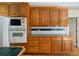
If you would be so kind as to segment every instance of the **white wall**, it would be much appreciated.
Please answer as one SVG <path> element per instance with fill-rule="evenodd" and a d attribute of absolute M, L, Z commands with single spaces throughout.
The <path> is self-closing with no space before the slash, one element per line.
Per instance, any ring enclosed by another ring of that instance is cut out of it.
<path fill-rule="evenodd" d="M 71 17 L 77 17 L 77 47 L 79 47 L 79 9 L 75 9 L 73 10 L 69 10 L 68 16 Z M 73 25 L 70 26 L 73 27 Z M 74 26 L 74 28 L 75 28 L 75 27 Z"/>
<path fill-rule="evenodd" d="M 70 9 L 68 12 L 68 17 L 79 17 L 79 9 Z"/>

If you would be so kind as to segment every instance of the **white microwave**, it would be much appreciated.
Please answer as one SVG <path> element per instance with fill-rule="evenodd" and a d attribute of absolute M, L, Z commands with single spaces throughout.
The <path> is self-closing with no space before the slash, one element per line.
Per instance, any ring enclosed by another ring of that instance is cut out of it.
<path fill-rule="evenodd" d="M 26 25 L 27 21 L 26 17 L 10 17 L 10 28 L 25 28 L 27 24 Z"/>

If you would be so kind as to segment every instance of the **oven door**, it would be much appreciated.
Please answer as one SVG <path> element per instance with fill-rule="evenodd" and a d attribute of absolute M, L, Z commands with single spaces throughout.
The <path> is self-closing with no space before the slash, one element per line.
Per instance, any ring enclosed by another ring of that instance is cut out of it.
<path fill-rule="evenodd" d="M 26 32 L 24 31 L 10 31 L 10 43 L 26 43 L 27 42 L 26 37 Z"/>

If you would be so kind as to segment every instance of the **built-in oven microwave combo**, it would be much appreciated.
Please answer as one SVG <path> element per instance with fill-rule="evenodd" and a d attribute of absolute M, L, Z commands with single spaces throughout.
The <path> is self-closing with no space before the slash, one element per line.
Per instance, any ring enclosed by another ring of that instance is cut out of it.
<path fill-rule="evenodd" d="M 26 17 L 10 17 L 10 29 L 19 28 L 26 28 L 27 22 L 27 21 Z"/>
<path fill-rule="evenodd" d="M 10 17 L 10 20 L 9 25 L 10 23 L 9 27 L 9 31 L 10 35 L 9 34 L 10 39 L 10 43 L 26 43 L 27 41 L 27 18 L 25 17 Z"/>

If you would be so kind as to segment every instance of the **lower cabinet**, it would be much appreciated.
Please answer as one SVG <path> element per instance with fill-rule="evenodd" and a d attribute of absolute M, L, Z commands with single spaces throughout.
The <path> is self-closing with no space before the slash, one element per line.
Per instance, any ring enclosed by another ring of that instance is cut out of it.
<path fill-rule="evenodd" d="M 39 45 L 38 47 L 39 41 L 39 37 L 29 37 L 28 39 L 28 43 L 26 44 L 28 44 L 27 48 L 27 52 L 35 53 L 39 52 Z"/>
<path fill-rule="evenodd" d="M 34 53 L 38 53 L 39 51 L 39 47 L 37 46 L 28 46 L 27 51 L 27 52 Z"/>
<path fill-rule="evenodd" d="M 67 37 L 63 37 L 63 52 L 67 52 L 67 53 L 72 51 L 73 50 L 72 47 L 73 49 L 72 42 L 71 38 Z"/>
<path fill-rule="evenodd" d="M 52 52 L 55 53 L 59 53 L 63 52 L 63 46 L 62 43 L 63 45 L 62 38 L 63 37 L 52 37 Z"/>
<path fill-rule="evenodd" d="M 47 37 L 41 36 L 43 37 L 32 36 L 34 37 L 29 37 L 28 39 L 27 52 L 34 53 L 57 53 L 68 52 L 66 53 L 72 52 L 72 40 L 68 37 L 52 36 L 54 37 Z"/>
<path fill-rule="evenodd" d="M 51 38 L 49 37 L 40 37 L 39 44 L 39 50 L 40 52 L 49 53 L 51 52 Z"/>

